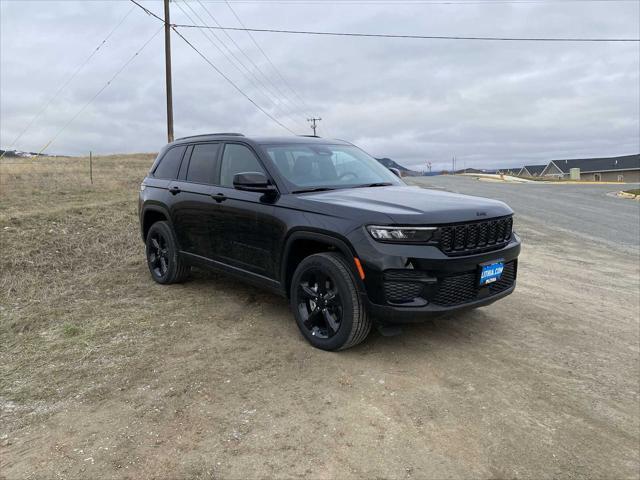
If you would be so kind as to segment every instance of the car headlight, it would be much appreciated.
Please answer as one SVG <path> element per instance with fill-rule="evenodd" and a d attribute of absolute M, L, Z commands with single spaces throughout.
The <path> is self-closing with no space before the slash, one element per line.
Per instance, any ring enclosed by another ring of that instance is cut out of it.
<path fill-rule="evenodd" d="M 367 229 L 370 234 L 375 240 L 383 242 L 410 243 L 425 243 L 430 241 L 437 227 L 423 227 L 393 226 L 367 226 Z"/>

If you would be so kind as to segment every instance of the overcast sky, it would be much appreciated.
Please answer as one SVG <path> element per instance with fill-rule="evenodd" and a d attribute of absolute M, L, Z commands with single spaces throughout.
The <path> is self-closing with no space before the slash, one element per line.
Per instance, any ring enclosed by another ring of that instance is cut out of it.
<path fill-rule="evenodd" d="M 454 154 L 460 167 L 490 167 L 542 163 L 559 158 L 640 153 L 640 43 L 485 42 L 327 37 L 253 33 L 254 37 L 287 81 L 285 85 L 245 32 L 229 32 L 242 52 L 219 30 L 215 33 L 252 73 L 243 76 L 200 30 L 183 28 L 182 33 L 253 100 L 296 133 L 311 133 L 305 117 L 321 116 L 319 135 L 350 140 L 374 155 L 390 157 L 407 166 L 420 169 L 430 160 L 434 169 L 448 168 Z M 294 1 L 231 1 L 233 7 L 246 26 L 260 28 L 436 35 L 602 37 L 640 37 L 640 1 L 535 1 L 525 2 L 452 0 L 452 4 L 421 2 Z M 15 1 L 0 1 L 1 34 L 0 97 L 0 146 L 7 148 L 24 127 L 133 6 L 127 1 Z M 161 32 L 90 106 L 61 133 L 46 151 L 63 154 L 157 151 L 166 141 L 166 117 L 163 36 Z M 172 33 L 173 51 L 175 136 L 230 130 L 257 135 L 290 135 L 248 101 L 178 37 Z M 99 51 L 13 148 L 38 152 L 162 25 L 136 7 Z M 211 15 L 224 26 L 239 26 L 225 2 L 202 0 Z M 179 7 L 196 16 L 181 2 L 172 2 L 172 22 L 190 23 Z M 188 3 L 209 25 L 215 23 L 196 0 Z M 144 1 L 146 7 L 162 15 L 162 2 Z M 245 54 L 268 76 L 267 80 L 255 69 Z"/>

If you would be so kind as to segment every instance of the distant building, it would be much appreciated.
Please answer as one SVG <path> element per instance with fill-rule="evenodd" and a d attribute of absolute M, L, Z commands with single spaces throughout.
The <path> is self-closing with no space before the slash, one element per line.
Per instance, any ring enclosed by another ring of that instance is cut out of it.
<path fill-rule="evenodd" d="M 499 175 L 517 176 L 519 171 L 522 169 L 518 167 L 516 168 L 505 168 L 497 170 L 496 173 Z"/>
<path fill-rule="evenodd" d="M 640 182 L 640 154 L 630 155 L 617 157 L 578 159 L 556 160 L 550 162 L 540 174 L 542 176 L 560 178 L 569 178 L 571 168 L 580 168 L 580 179 L 588 181 L 615 181 L 631 183 L 636 183 Z"/>
<path fill-rule="evenodd" d="M 543 164 L 544 165 L 528 165 L 523 167 L 518 171 L 517 176 L 522 177 L 537 177 L 541 175 L 547 165 Z"/>
<path fill-rule="evenodd" d="M 454 173 L 459 174 L 484 174 L 495 173 L 495 171 L 493 170 L 481 169 L 469 168 L 465 168 L 467 169 L 458 170 Z"/>

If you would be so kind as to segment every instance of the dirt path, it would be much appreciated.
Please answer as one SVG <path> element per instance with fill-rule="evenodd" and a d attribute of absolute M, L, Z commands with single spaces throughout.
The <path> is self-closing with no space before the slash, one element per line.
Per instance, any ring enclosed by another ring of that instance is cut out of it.
<path fill-rule="evenodd" d="M 164 287 L 152 283 L 143 263 L 133 207 L 123 206 L 121 218 L 113 221 L 113 236 L 98 239 L 91 251 L 103 249 L 105 265 L 94 269 L 73 234 L 79 223 L 94 225 L 99 210 L 88 208 L 80 215 L 61 218 L 67 235 L 54 230 L 44 248 L 31 238 L 56 219 L 40 216 L 32 233 L 28 217 L 2 238 L 13 251 L 12 275 L 23 292 L 3 297 L 0 361 L 0 476 L 6 478 L 478 478 L 638 478 L 640 466 L 639 261 L 525 221 L 518 226 L 525 242 L 516 293 L 490 307 L 408 328 L 402 336 L 386 338 L 374 333 L 362 346 L 337 354 L 311 349 L 298 332 L 284 300 L 218 276 L 201 273 L 185 285 Z M 40 265 L 58 265 L 57 282 L 37 295 L 18 268 L 29 268 L 26 262 L 38 248 L 44 249 Z M 64 240 L 66 260 L 56 264 L 52 254 Z"/>

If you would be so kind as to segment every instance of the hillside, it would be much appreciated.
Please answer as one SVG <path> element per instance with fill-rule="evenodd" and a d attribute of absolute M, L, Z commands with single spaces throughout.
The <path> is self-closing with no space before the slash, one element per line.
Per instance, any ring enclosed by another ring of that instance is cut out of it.
<path fill-rule="evenodd" d="M 49 155 L 34 153 L 36 152 L 26 152 L 15 150 L 6 150 L 0 149 L 0 156 L 7 157 L 20 157 L 27 158 L 37 156 L 47 156 Z"/>
<path fill-rule="evenodd" d="M 399 169 L 403 176 L 417 176 L 421 173 L 406 168 L 395 161 L 386 157 L 382 158 L 376 158 L 381 164 L 388 168 L 394 168 Z"/>

